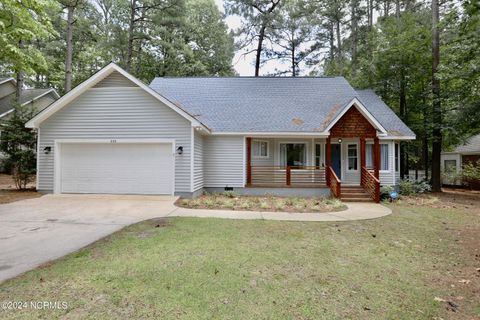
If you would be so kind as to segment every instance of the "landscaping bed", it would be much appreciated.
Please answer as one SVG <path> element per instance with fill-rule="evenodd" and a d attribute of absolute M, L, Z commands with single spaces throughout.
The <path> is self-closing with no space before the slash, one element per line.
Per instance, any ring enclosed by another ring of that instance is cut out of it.
<path fill-rule="evenodd" d="M 181 207 L 197 209 L 224 209 L 233 210 L 256 211 L 287 212 L 328 212 L 345 210 L 347 207 L 338 199 L 332 199 L 320 197 L 312 197 L 308 198 L 298 197 L 257 196 L 241 196 L 234 193 L 226 192 L 222 194 L 205 194 L 194 199 L 181 199 L 177 201 L 176 205 Z"/>

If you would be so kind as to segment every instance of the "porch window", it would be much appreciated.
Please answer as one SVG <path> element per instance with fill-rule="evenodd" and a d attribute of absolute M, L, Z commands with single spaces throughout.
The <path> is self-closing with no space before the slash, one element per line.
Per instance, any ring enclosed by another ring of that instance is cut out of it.
<path fill-rule="evenodd" d="M 366 151 L 366 167 L 369 168 L 373 168 L 373 145 L 371 144 L 366 144 L 365 153 Z"/>
<path fill-rule="evenodd" d="M 400 163 L 399 162 L 399 144 L 396 143 L 395 146 L 395 172 L 399 172 Z"/>
<path fill-rule="evenodd" d="M 348 170 L 352 170 L 353 171 L 359 169 L 357 168 L 358 162 L 357 145 L 355 144 L 350 144 L 346 147 L 348 147 Z"/>
<path fill-rule="evenodd" d="M 288 166 L 301 167 L 306 165 L 306 145 L 302 143 L 280 143 L 280 164 L 285 167 Z"/>
<path fill-rule="evenodd" d="M 320 144 L 316 144 L 315 147 L 315 166 L 318 168 L 322 167 L 325 165 L 322 163 L 321 154 L 321 146 Z"/>
<path fill-rule="evenodd" d="M 268 141 L 261 141 L 255 140 L 253 141 L 252 142 L 252 153 L 253 157 L 260 158 L 267 158 L 268 156 Z"/>
<path fill-rule="evenodd" d="M 380 170 L 384 171 L 388 171 L 389 169 L 388 163 L 389 159 L 389 151 L 388 144 L 380 144 L 380 161 L 381 165 L 380 166 Z"/>

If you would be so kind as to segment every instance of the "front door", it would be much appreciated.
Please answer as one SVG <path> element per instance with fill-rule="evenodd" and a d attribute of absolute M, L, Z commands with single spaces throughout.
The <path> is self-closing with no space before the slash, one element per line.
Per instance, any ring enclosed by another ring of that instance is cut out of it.
<path fill-rule="evenodd" d="M 331 153 L 332 167 L 336 174 L 339 179 L 341 179 L 341 151 L 340 144 L 332 144 L 331 147 Z"/>

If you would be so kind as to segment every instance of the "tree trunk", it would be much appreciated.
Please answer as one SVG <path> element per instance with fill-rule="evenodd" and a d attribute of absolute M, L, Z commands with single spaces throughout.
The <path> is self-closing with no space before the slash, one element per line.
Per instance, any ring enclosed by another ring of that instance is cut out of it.
<path fill-rule="evenodd" d="M 72 87 L 72 67 L 73 45 L 73 34 L 74 14 L 75 6 L 67 6 L 67 16 L 66 39 L 66 47 L 65 66 L 65 70 L 64 89 L 65 93 L 69 92 Z"/>
<path fill-rule="evenodd" d="M 261 54 L 263 47 L 263 43 L 265 35 L 266 26 L 265 23 L 264 23 L 261 28 L 259 34 L 259 39 L 257 45 L 256 53 L 255 68 L 255 77 L 258 77 L 259 75 L 260 66 L 261 60 Z"/>
<path fill-rule="evenodd" d="M 390 7 L 390 2 L 391 1 L 388 0 L 384 1 L 384 14 L 383 12 L 384 17 L 387 17 L 389 15 Z"/>
<path fill-rule="evenodd" d="M 351 60 L 351 71 L 353 78 L 356 74 L 356 69 L 357 47 L 357 10 L 358 4 L 357 0 L 351 0 L 351 39 L 352 43 Z"/>
<path fill-rule="evenodd" d="M 441 174 L 440 169 L 442 141 L 442 113 L 440 95 L 440 82 L 437 76 L 437 70 L 440 62 L 439 41 L 439 29 L 438 25 L 439 21 L 439 7 L 438 0 L 432 0 L 432 69 L 432 92 L 433 96 L 432 113 L 433 126 L 432 135 L 432 191 L 437 192 L 441 192 Z"/>
<path fill-rule="evenodd" d="M 373 0 L 367 0 L 367 25 L 369 29 L 371 29 L 373 25 Z"/>
<path fill-rule="evenodd" d="M 336 26 L 337 42 L 337 59 L 339 75 L 342 76 L 343 74 L 343 64 L 341 42 L 342 44 L 340 29 L 340 21 L 339 18 L 336 22 Z"/>
<path fill-rule="evenodd" d="M 131 66 L 133 57 L 134 38 L 135 22 L 136 6 L 137 0 L 131 0 L 130 5 L 130 16 L 128 34 L 127 55 L 126 67 L 126 71 L 130 71 Z"/>
<path fill-rule="evenodd" d="M 401 19 L 400 18 L 400 14 L 401 10 L 400 0 L 396 0 L 396 4 L 395 2 L 396 6 L 395 15 L 397 20 Z"/>
<path fill-rule="evenodd" d="M 335 52 L 334 47 L 335 47 L 334 43 L 335 33 L 334 29 L 334 25 L 335 24 L 331 23 L 330 28 L 329 40 L 330 48 L 330 62 L 333 63 L 335 58 Z"/>
<path fill-rule="evenodd" d="M 24 72 L 19 67 L 16 71 L 16 82 L 17 82 L 15 95 L 18 103 L 20 97 L 23 90 L 24 82 Z M 25 49 L 24 48 L 24 44 L 23 40 L 19 40 L 18 44 L 18 48 L 21 50 Z"/>
<path fill-rule="evenodd" d="M 292 76 L 295 77 L 296 77 L 296 73 L 295 54 L 295 45 L 293 40 L 292 42 L 291 58 L 292 70 Z"/>

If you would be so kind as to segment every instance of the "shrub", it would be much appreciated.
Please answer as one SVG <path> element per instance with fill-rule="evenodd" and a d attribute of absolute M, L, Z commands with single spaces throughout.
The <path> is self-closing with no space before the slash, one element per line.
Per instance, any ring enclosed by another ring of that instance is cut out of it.
<path fill-rule="evenodd" d="M 33 117 L 35 111 L 31 108 L 27 107 L 16 106 L 12 115 L 9 119 L 1 123 L 2 135 L 0 142 L 0 152 L 4 153 L 3 165 L 7 170 L 11 170 L 15 184 L 17 189 L 25 189 L 28 183 L 33 182 L 36 170 L 36 133 L 32 130 L 24 127 L 26 122 Z"/>
<path fill-rule="evenodd" d="M 237 198 L 239 195 L 233 191 L 225 191 L 224 193 L 223 191 L 223 195 L 229 198 Z"/>
<path fill-rule="evenodd" d="M 386 186 L 381 186 L 380 191 L 381 200 L 390 198 L 390 193 L 394 191 L 394 187 L 389 185 L 384 185 Z"/>
<path fill-rule="evenodd" d="M 400 194 L 407 196 L 416 194 L 420 194 L 431 190 L 431 186 L 425 181 L 415 181 L 407 179 L 403 179 L 405 180 L 401 180 L 399 184 L 399 188 Z"/>
<path fill-rule="evenodd" d="M 470 162 L 464 165 L 462 171 L 462 177 L 463 181 L 467 186 L 472 187 L 477 186 L 475 185 L 480 185 L 480 160 L 479 160 L 475 163 Z"/>

